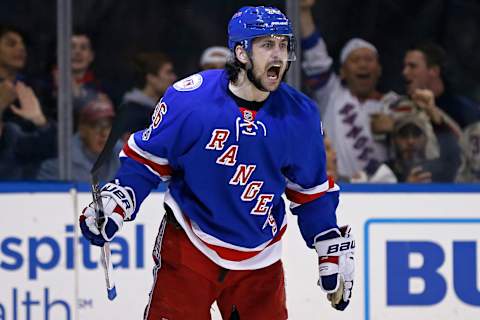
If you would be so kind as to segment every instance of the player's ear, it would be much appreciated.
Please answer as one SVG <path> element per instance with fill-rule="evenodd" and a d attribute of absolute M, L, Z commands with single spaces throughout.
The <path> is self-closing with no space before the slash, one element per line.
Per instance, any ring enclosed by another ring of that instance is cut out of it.
<path fill-rule="evenodd" d="M 244 48 L 240 45 L 237 45 L 235 48 L 235 55 L 236 57 L 241 63 L 246 64 L 249 60 L 248 55 Z"/>

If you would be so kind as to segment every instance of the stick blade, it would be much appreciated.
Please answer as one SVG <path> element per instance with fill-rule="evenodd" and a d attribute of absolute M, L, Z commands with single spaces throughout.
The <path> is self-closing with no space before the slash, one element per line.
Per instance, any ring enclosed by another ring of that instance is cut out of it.
<path fill-rule="evenodd" d="M 108 289 L 107 287 L 107 291 L 108 299 L 111 301 L 115 299 L 117 297 L 116 286 L 112 287 L 114 288 Z"/>

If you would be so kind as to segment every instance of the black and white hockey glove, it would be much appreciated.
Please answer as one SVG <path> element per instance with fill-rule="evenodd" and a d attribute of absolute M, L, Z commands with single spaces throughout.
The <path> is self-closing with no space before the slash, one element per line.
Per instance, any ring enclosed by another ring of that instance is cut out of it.
<path fill-rule="evenodd" d="M 105 218 L 105 222 L 100 229 L 97 227 L 96 214 L 91 202 L 88 207 L 84 208 L 80 217 L 80 227 L 83 235 L 89 240 L 91 244 L 98 246 L 103 246 L 105 242 L 110 242 L 121 229 L 124 221 L 130 220 L 135 208 L 135 201 L 133 191 L 127 187 L 126 188 L 113 183 L 107 183 L 102 189 L 100 193 L 104 211 Z"/>
<path fill-rule="evenodd" d="M 315 248 L 319 256 L 319 276 L 318 284 L 323 291 L 327 293 L 327 297 L 331 304 L 335 309 L 343 311 L 348 306 L 351 296 L 351 292 L 353 287 L 354 271 L 354 257 L 355 241 L 352 235 L 350 235 L 350 226 L 345 226 L 338 229 L 330 229 L 321 233 L 315 237 Z"/>

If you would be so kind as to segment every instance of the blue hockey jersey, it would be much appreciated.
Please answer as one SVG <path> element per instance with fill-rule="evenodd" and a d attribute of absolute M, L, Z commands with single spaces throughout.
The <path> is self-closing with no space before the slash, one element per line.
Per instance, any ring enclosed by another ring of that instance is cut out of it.
<path fill-rule="evenodd" d="M 131 135 L 120 154 L 122 163 L 116 177 L 122 185 L 131 187 L 135 191 L 136 205 L 134 218 L 143 200 L 162 181 L 169 181 L 165 200 L 193 244 L 210 259 L 224 268 L 236 270 L 262 268 L 279 260 L 281 255 L 281 240 L 286 228 L 285 205 L 282 196 L 283 192 L 291 202 L 291 211 L 298 216 L 298 222 L 302 235 L 308 246 L 312 247 L 315 236 L 324 230 L 337 227 L 335 211 L 338 203 L 338 187 L 326 175 L 326 165 L 321 126 L 316 106 L 309 98 L 284 83 L 270 95 L 258 112 L 240 107 L 228 93 L 228 78 L 223 70 L 213 70 L 196 74 L 179 81 L 169 88 L 155 109 L 150 127 Z"/>

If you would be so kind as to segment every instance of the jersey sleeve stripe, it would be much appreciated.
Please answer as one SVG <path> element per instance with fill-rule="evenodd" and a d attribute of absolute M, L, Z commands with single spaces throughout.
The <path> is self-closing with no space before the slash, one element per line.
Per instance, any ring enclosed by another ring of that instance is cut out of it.
<path fill-rule="evenodd" d="M 326 191 L 315 194 L 305 194 L 291 190 L 287 189 L 285 192 L 286 195 L 289 200 L 298 204 L 304 204 L 312 201 L 320 197 L 326 193 Z"/>
<path fill-rule="evenodd" d="M 314 187 L 310 188 L 304 188 L 297 184 L 287 179 L 287 187 L 286 185 L 287 190 L 290 190 L 304 194 L 314 195 L 322 192 L 326 192 L 329 189 L 330 185 L 330 179 L 327 180 L 323 183 Z"/>
<path fill-rule="evenodd" d="M 161 161 L 165 164 L 159 164 L 145 157 L 138 153 L 133 149 L 131 148 L 129 139 L 129 143 L 125 144 L 123 149 L 123 153 L 130 158 L 146 166 L 152 171 L 157 174 L 162 178 L 167 178 L 172 175 L 173 169 L 168 165 L 168 161 Z"/>
<path fill-rule="evenodd" d="M 142 157 L 151 161 L 159 165 L 168 165 L 169 163 L 167 159 L 165 158 L 159 157 L 152 154 L 140 148 L 136 143 L 134 135 L 132 133 L 129 138 L 127 143 L 130 148 Z"/>
<path fill-rule="evenodd" d="M 292 208 L 296 207 L 303 204 L 313 201 L 324 195 L 327 191 L 328 192 L 338 191 L 340 188 L 334 181 L 330 176 L 327 181 L 315 187 L 307 189 L 304 189 L 300 186 L 289 181 L 286 188 L 285 193 L 287 197 L 292 203 Z"/>

